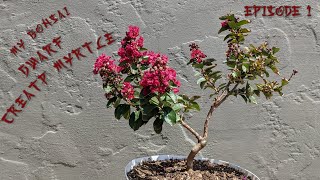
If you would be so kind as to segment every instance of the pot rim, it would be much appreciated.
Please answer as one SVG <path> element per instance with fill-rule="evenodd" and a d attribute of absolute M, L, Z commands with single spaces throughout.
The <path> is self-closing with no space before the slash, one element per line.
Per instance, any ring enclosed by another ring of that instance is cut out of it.
<path fill-rule="evenodd" d="M 132 160 L 126 165 L 125 170 L 125 176 L 127 180 L 129 180 L 127 174 L 133 167 L 141 163 L 141 162 L 148 161 L 164 160 L 171 159 L 186 159 L 186 156 L 176 155 L 154 155 L 152 156 L 148 156 L 137 158 Z M 248 170 L 239 166 L 239 165 L 220 160 L 206 158 L 196 157 L 195 160 L 208 160 L 212 163 L 221 165 L 222 164 L 227 165 L 243 173 L 248 177 L 251 177 L 252 180 L 261 180 L 255 174 Z"/>

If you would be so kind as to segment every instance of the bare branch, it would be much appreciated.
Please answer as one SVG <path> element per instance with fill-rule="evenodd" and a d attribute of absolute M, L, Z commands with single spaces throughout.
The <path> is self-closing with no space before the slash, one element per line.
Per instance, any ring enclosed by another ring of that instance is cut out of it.
<path fill-rule="evenodd" d="M 211 106 L 206 118 L 204 125 L 204 129 L 203 136 L 204 139 L 207 139 L 208 135 L 208 127 L 209 127 L 208 125 L 209 121 L 211 118 L 213 112 L 220 104 L 226 100 L 229 95 L 231 95 L 232 92 L 236 89 L 239 84 L 238 82 L 233 88 L 231 91 L 224 90 L 221 95 L 217 97 Z M 230 84 L 230 82 L 229 82 L 226 88 L 227 89 Z"/>
<path fill-rule="evenodd" d="M 202 137 L 192 128 L 185 122 L 183 118 L 182 118 L 181 122 L 180 120 L 181 125 L 185 128 L 196 137 L 198 141 L 200 141 L 204 138 Z"/>

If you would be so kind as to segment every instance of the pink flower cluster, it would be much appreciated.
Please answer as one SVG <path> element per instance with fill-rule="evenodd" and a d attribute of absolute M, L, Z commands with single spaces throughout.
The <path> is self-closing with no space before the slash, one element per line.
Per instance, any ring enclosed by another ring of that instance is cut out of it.
<path fill-rule="evenodd" d="M 123 96 L 124 97 L 129 100 L 133 99 L 134 97 L 134 89 L 132 85 L 131 86 L 130 82 L 124 82 L 122 88 L 121 92 Z"/>
<path fill-rule="evenodd" d="M 144 55 L 139 49 L 143 47 L 144 39 L 140 36 L 138 39 L 139 33 L 139 27 L 135 26 L 129 26 L 129 32 L 126 33 L 126 36 L 121 42 L 122 47 L 118 49 L 118 54 L 121 58 L 120 59 L 120 63 L 123 62 L 129 63 L 136 62 L 140 57 Z M 127 65 L 124 65 L 124 67 L 127 67 Z"/>
<path fill-rule="evenodd" d="M 174 87 L 172 89 L 174 93 L 180 92 L 179 91 L 180 83 L 181 82 L 176 79 L 176 71 L 173 69 L 167 66 L 168 58 L 166 55 L 161 55 L 157 53 L 151 52 L 147 52 L 148 60 L 144 63 L 150 64 L 152 67 L 148 70 L 144 72 L 140 85 L 144 87 L 144 88 L 152 93 L 158 92 L 162 94 L 171 90 L 170 85 Z"/>
<path fill-rule="evenodd" d="M 174 88 L 171 89 L 175 92 L 178 92 L 178 87 L 180 86 L 180 82 L 176 78 L 176 73 L 174 69 L 167 67 L 168 57 L 164 55 L 160 55 L 159 53 L 155 53 L 151 51 L 147 51 L 141 52 L 140 50 L 143 46 L 144 41 L 143 37 L 139 37 L 139 28 L 135 26 L 129 26 L 129 30 L 126 34 L 126 37 L 121 41 L 122 47 L 118 51 L 118 55 L 121 57 L 120 62 L 125 62 L 129 63 L 127 65 L 131 63 L 136 62 L 143 56 L 148 58 L 143 60 L 138 63 L 149 65 L 152 67 L 148 70 L 146 70 L 143 74 L 140 84 L 144 89 L 154 93 L 156 92 L 163 93 L 171 90 L 170 87 L 171 84 Z"/>
<path fill-rule="evenodd" d="M 103 52 L 96 60 L 95 65 L 94 63 L 94 68 L 93 72 L 94 74 L 98 74 L 101 69 L 107 70 L 109 72 L 117 73 L 121 71 L 123 69 L 115 64 L 114 63 L 115 61 L 110 59 L 112 58 L 110 56 L 106 56 Z"/>
<path fill-rule="evenodd" d="M 139 27 L 135 26 L 129 26 L 129 30 L 126 34 L 126 37 L 122 39 L 121 46 L 118 51 L 118 55 L 120 56 L 119 62 L 120 62 L 119 66 L 114 63 L 116 62 L 109 57 L 103 54 L 98 57 L 95 63 L 93 72 L 96 74 L 100 73 L 105 85 L 112 85 L 115 89 L 107 95 L 114 95 L 117 93 L 116 88 L 121 84 L 121 89 L 120 93 L 126 100 L 130 100 L 134 98 L 134 87 L 128 82 L 123 82 L 122 74 L 127 74 L 129 75 L 132 70 L 127 67 L 143 67 L 148 69 L 144 70 L 138 69 L 141 74 L 141 78 L 139 83 L 143 91 L 149 93 L 158 93 L 162 94 L 166 92 L 172 91 L 176 94 L 179 90 L 180 84 L 176 77 L 176 71 L 167 65 L 168 61 L 168 57 L 152 51 L 147 51 L 143 48 L 144 42 L 143 37 L 139 36 Z"/>
<path fill-rule="evenodd" d="M 141 62 L 144 64 L 150 64 L 152 67 L 160 65 L 158 66 L 164 66 L 166 65 L 168 61 L 168 57 L 166 55 L 162 55 L 161 57 L 160 53 L 155 53 L 152 51 L 150 51 L 148 52 L 144 55 L 148 57 L 148 59 Z"/>
<path fill-rule="evenodd" d="M 127 32 L 127 36 L 132 39 L 134 39 L 138 37 L 139 35 L 139 30 L 140 32 L 139 27 L 135 26 L 129 26 L 129 32 Z"/>
<path fill-rule="evenodd" d="M 202 59 L 207 57 L 202 51 L 198 49 L 195 49 L 191 51 L 191 58 L 196 60 L 198 63 L 202 62 Z"/>
<path fill-rule="evenodd" d="M 179 92 L 178 86 L 179 88 L 181 82 L 176 79 L 176 71 L 173 69 L 169 67 L 164 68 L 166 69 L 159 70 L 161 69 L 154 70 L 152 69 L 145 72 L 144 73 L 143 77 L 140 83 L 141 86 L 145 88 L 146 92 L 150 92 L 149 91 L 152 93 L 158 92 L 161 94 L 162 94 L 169 91 L 167 90 L 170 90 L 170 82 L 177 87 L 172 88 L 173 92 L 175 93 Z"/>

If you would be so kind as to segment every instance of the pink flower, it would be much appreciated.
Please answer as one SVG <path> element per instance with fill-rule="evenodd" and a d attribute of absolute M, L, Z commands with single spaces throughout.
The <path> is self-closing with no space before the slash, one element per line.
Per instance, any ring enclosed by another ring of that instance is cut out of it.
<path fill-rule="evenodd" d="M 195 59 L 198 63 L 202 62 L 202 59 L 208 57 L 199 49 L 192 49 L 191 52 L 191 59 Z"/>
<path fill-rule="evenodd" d="M 130 82 L 124 82 L 122 88 L 121 93 L 123 96 L 124 97 L 129 100 L 133 99 L 134 97 L 134 89 L 132 85 L 131 86 Z"/>
<path fill-rule="evenodd" d="M 133 58 L 139 58 L 141 57 L 141 53 L 138 49 L 136 45 L 136 43 L 132 42 L 134 43 L 129 44 L 128 43 L 124 49 L 124 51 L 120 50 L 119 50 L 121 55 L 123 55 L 123 57 L 122 58 L 126 56 L 129 58 L 135 59 Z M 122 49 L 124 48 L 119 48 Z"/>
<path fill-rule="evenodd" d="M 137 26 L 129 26 L 129 32 L 127 32 L 127 36 L 133 39 L 134 39 L 139 36 L 139 27 Z"/>
<path fill-rule="evenodd" d="M 125 67 L 117 66 L 116 67 L 116 71 L 117 73 L 121 72 L 124 68 Z"/>
<path fill-rule="evenodd" d="M 176 93 L 180 92 L 179 91 L 179 89 L 177 88 L 173 88 L 173 92 Z"/>
<path fill-rule="evenodd" d="M 162 55 L 161 58 L 162 59 L 158 59 L 160 64 L 162 65 L 166 65 L 168 61 L 168 57 L 166 55 Z"/>
<path fill-rule="evenodd" d="M 98 74 L 98 73 L 102 67 L 104 67 L 106 63 L 110 61 L 110 57 L 105 55 L 104 53 L 100 55 L 96 60 L 95 65 L 94 63 L 94 68 L 93 72 L 94 74 Z"/>
<path fill-rule="evenodd" d="M 152 51 L 150 51 L 147 53 L 148 59 L 146 62 L 148 64 L 152 64 L 152 65 L 156 62 L 157 58 L 161 57 L 160 56 L 160 54 L 159 53 L 155 53 Z"/>
<path fill-rule="evenodd" d="M 124 58 L 126 56 L 126 52 L 124 48 L 120 47 L 122 48 L 119 48 L 118 53 L 118 55 L 122 58 Z"/>
<path fill-rule="evenodd" d="M 147 64 L 152 64 L 150 65 L 155 66 L 159 65 L 162 66 L 166 65 L 168 61 L 168 57 L 166 55 L 162 55 L 162 56 L 158 53 L 154 53 L 153 51 L 149 51 L 144 55 L 148 56 L 148 59 L 143 61 L 142 63 Z"/>
<path fill-rule="evenodd" d="M 142 48 L 144 44 L 144 39 L 141 35 L 138 40 L 136 42 L 138 47 Z"/>
<path fill-rule="evenodd" d="M 162 67 L 165 68 L 161 70 L 159 69 L 156 70 L 152 69 L 149 70 L 144 72 L 142 79 L 140 82 L 140 84 L 143 88 L 148 89 L 152 92 L 150 93 L 160 92 L 158 93 L 162 94 L 171 90 L 170 87 L 171 84 L 178 86 L 172 89 L 175 93 L 179 91 L 178 88 L 176 88 L 180 86 L 180 80 L 179 82 L 176 78 L 176 72 L 174 69 L 167 67 Z"/>
<path fill-rule="evenodd" d="M 228 28 L 228 20 L 224 20 L 226 21 L 221 22 L 221 26 L 226 28 L 227 26 Z"/>
<path fill-rule="evenodd" d="M 110 56 L 106 56 L 103 52 L 97 59 L 94 65 L 94 68 L 93 72 L 94 74 L 98 74 L 98 72 L 99 72 L 101 68 L 107 68 L 105 69 L 111 72 L 118 73 L 120 69 L 117 65 L 114 64 L 114 60 L 113 59 L 112 61 Z"/>

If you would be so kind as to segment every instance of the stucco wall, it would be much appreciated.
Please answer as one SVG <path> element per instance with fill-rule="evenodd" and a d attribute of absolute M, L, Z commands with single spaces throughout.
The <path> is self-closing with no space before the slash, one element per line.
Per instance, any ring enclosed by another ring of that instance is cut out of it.
<path fill-rule="evenodd" d="M 199 100 L 203 108 L 201 113 L 193 113 L 189 121 L 192 126 L 200 131 L 209 105 L 206 91 L 202 92 L 195 82 L 194 72 L 191 67 L 186 65 L 188 52 L 188 42 L 198 41 L 205 53 L 224 62 L 226 46 L 222 35 L 217 34 L 220 27 L 219 16 L 231 11 L 244 17 L 244 5 L 301 5 L 301 15 L 296 17 L 269 17 L 255 16 L 247 17 L 253 21 L 249 26 L 252 30 L 247 43 L 261 43 L 266 39 L 270 44 L 282 48 L 278 55 L 281 62 L 282 75 L 289 75 L 294 68 L 300 72 L 285 89 L 284 97 L 277 96 L 271 100 L 259 99 L 257 105 L 245 104 L 242 99 L 230 98 L 215 113 L 210 127 L 209 144 L 202 152 L 202 156 L 236 163 L 252 171 L 262 179 L 308 179 L 312 180 L 320 179 L 320 78 L 320 23 L 320 5 L 318 0 L 289 2 L 284 0 L 262 1 L 238 1 L 232 0 L 222 1 L 202 0 L 196 1 L 180 0 L 162 1 L 142 0 L 75 0 L 71 1 L 23 0 L 0 0 L 0 111 L 1 117 L 25 89 L 34 95 L 21 112 L 17 112 L 17 116 L 11 115 L 14 121 L 11 125 L 0 121 L 0 180 L 38 179 L 45 180 L 49 179 L 70 180 L 124 179 L 124 167 L 131 159 L 143 156 L 158 154 L 172 154 L 187 155 L 196 139 L 177 125 L 172 127 L 166 124 L 161 135 L 154 134 L 151 123 L 134 132 L 130 129 L 126 120 L 116 121 L 113 115 L 113 109 L 105 109 L 106 101 L 99 77 L 92 74 L 93 62 L 102 51 L 110 55 L 118 50 L 120 38 L 125 34 L 128 25 L 139 25 L 147 48 L 170 55 L 170 64 L 177 69 L 182 85 L 181 91 L 191 95 L 199 93 L 205 97 Z M 46 60 L 38 64 L 35 70 L 30 69 L 28 78 L 17 68 L 46 44 L 51 43 L 53 38 L 61 35 L 61 48 Z M 53 63 L 88 41 L 93 41 L 93 54 L 87 52 L 80 60 L 74 58 L 72 66 L 67 65 L 59 72 L 53 67 Z M 34 39 L 25 33 L 28 28 L 35 29 L 36 25 L 59 10 L 64 13 L 63 7 L 67 7 L 70 14 L 46 29 Z M 107 32 L 112 32 L 117 42 L 97 50 L 95 42 Z M 47 86 L 38 79 L 37 84 L 41 91 L 27 88 L 42 72 L 46 72 Z M 18 43 L 19 39 L 25 40 L 25 48 L 14 57 L 10 52 L 10 48 Z M 312 7 L 311 16 L 307 16 L 307 4 Z"/>

